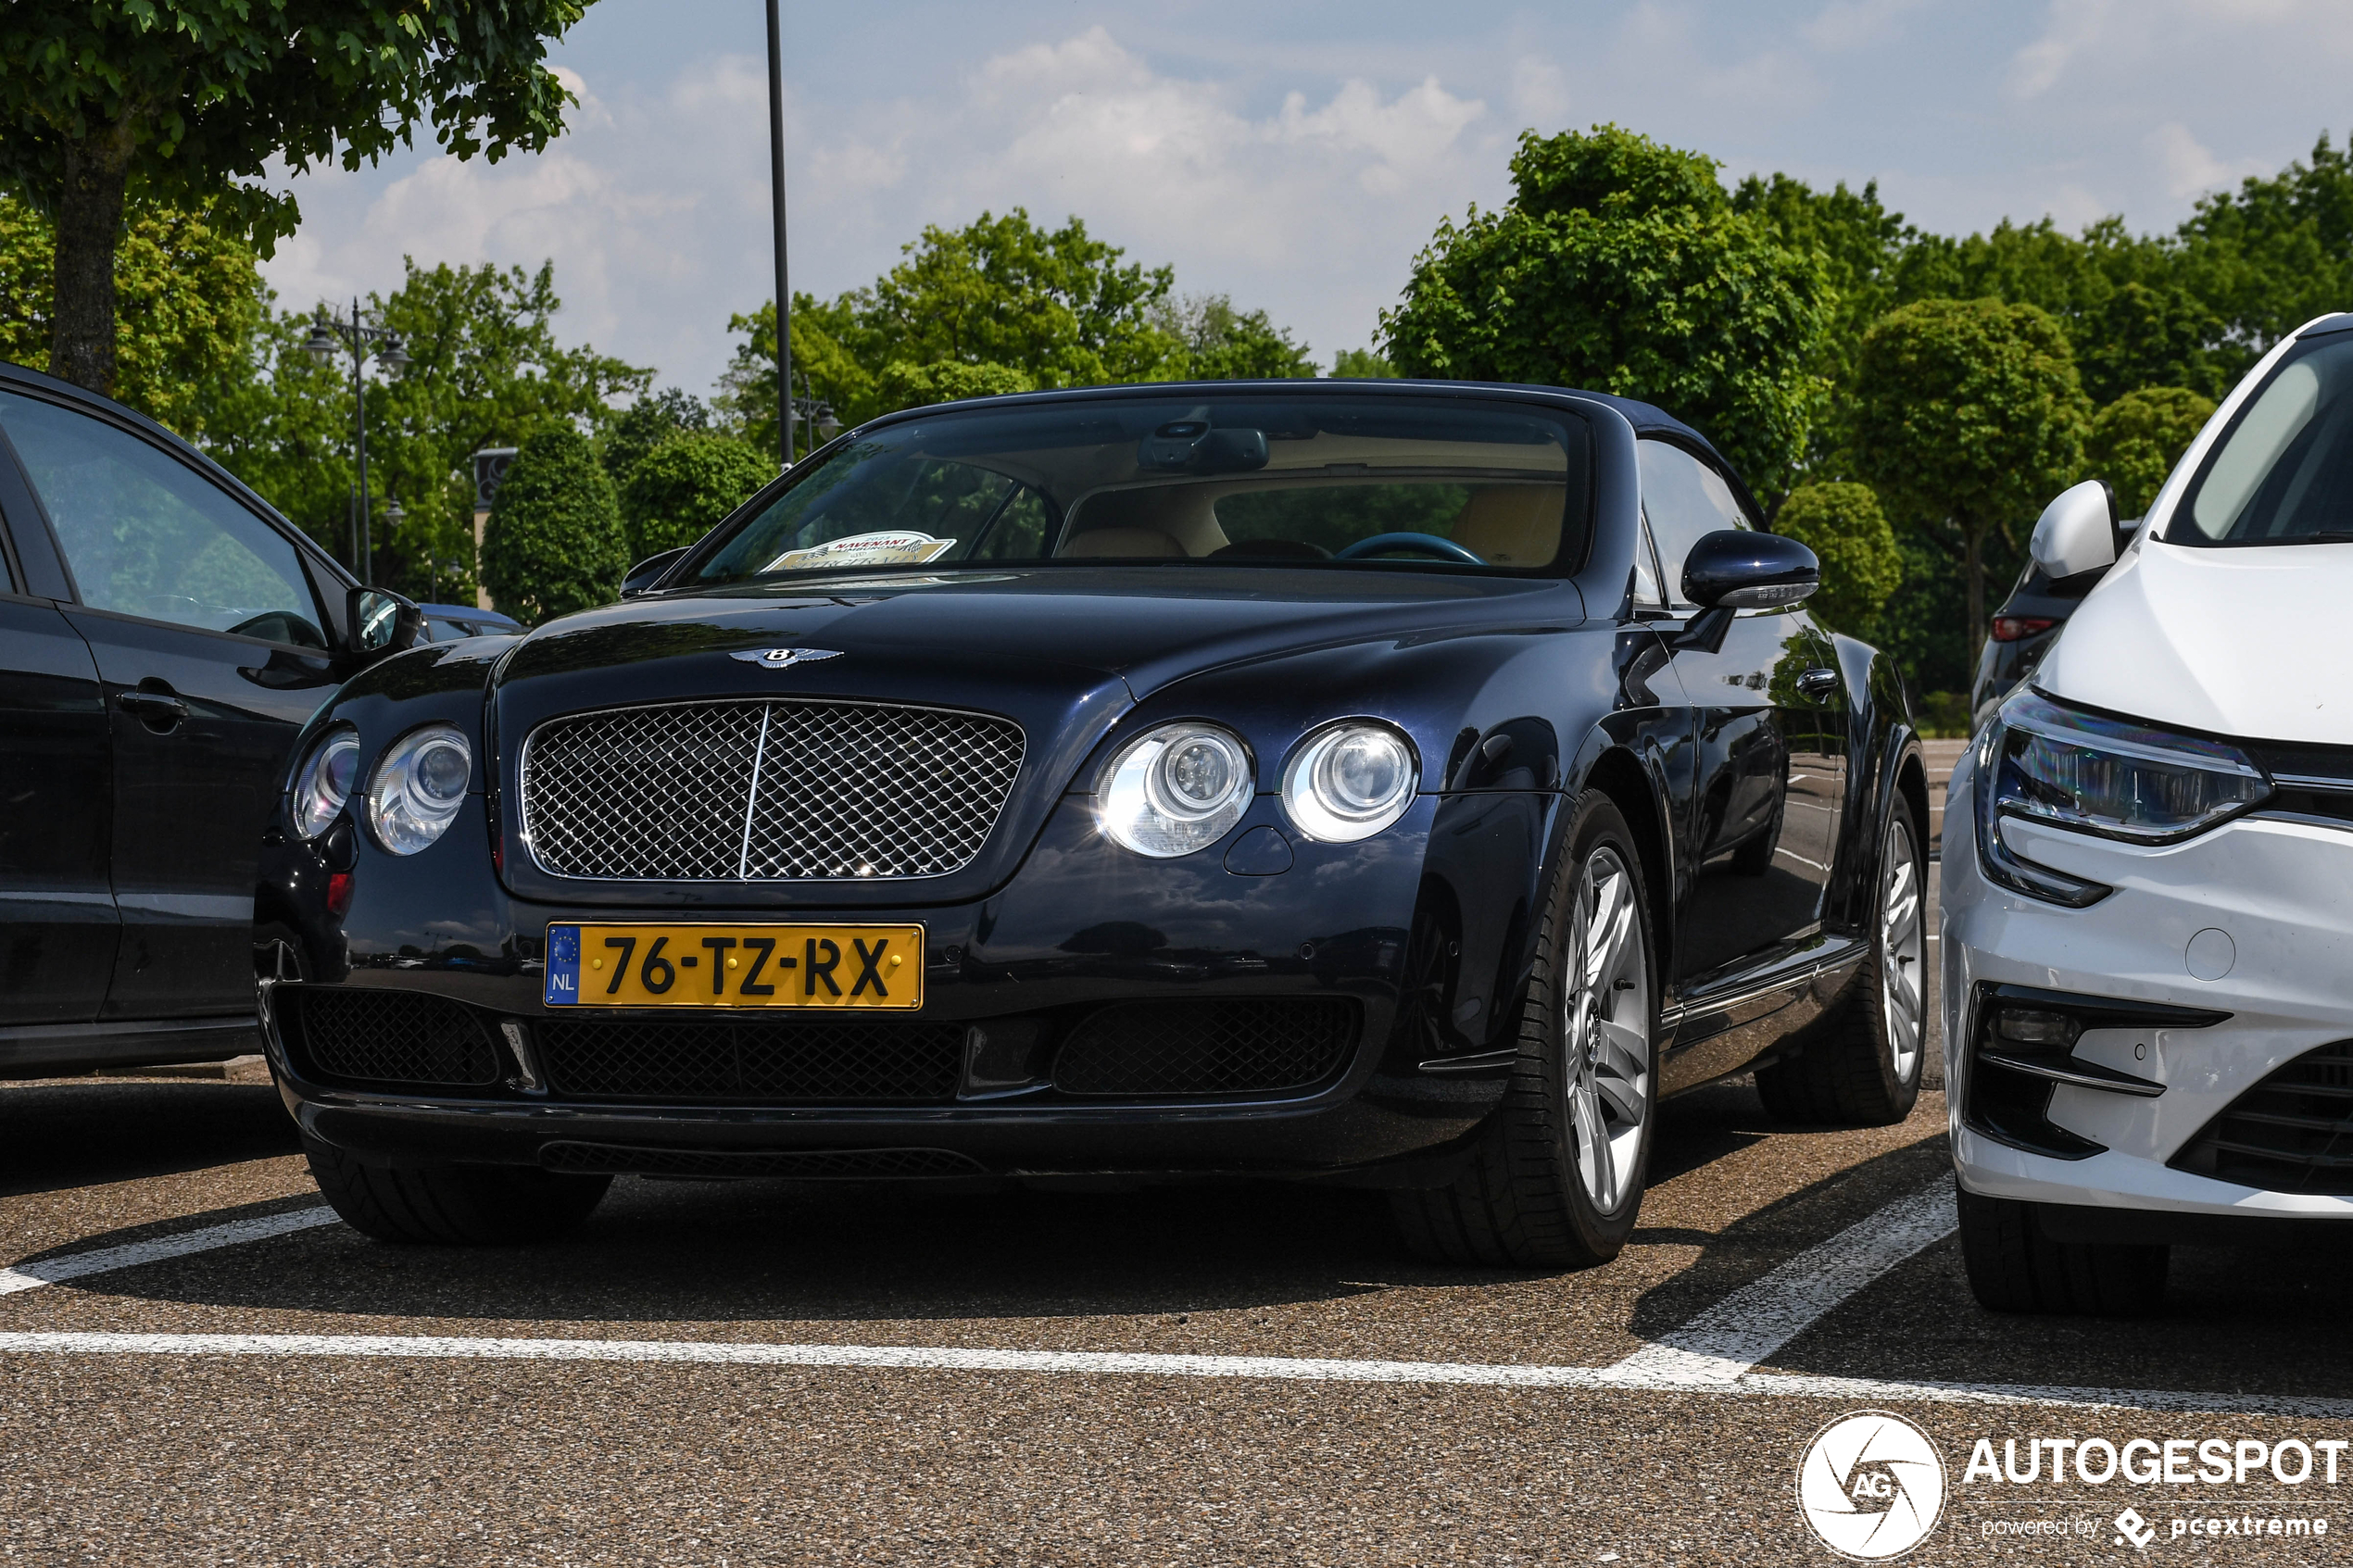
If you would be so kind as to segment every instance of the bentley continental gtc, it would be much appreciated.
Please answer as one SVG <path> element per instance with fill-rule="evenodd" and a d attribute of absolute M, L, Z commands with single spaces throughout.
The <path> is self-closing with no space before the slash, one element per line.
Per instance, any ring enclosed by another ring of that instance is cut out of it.
<path fill-rule="evenodd" d="M 1635 1223 L 1661 1098 L 1752 1068 L 1770 1110 L 1793 1120 L 1884 1123 L 1907 1114 L 1921 1079 L 1925 777 L 1893 666 L 1808 618 L 1816 559 L 1778 535 L 1711 443 L 1655 408 L 1574 391 L 1400 382 L 1184 385 L 1025 395 L 911 411 L 847 433 L 755 496 L 697 545 L 635 570 L 619 602 L 509 636 L 422 646 L 366 670 L 312 719 L 288 770 L 260 899 L 303 936 L 302 971 L 265 988 L 271 1060 L 325 1195 L 356 1227 L 387 1240 L 518 1241 L 578 1223 L 620 1173 L 978 1184 L 1288 1178 L 1384 1187 L 1415 1250 L 1462 1262 L 1571 1267 L 1613 1257 Z"/>

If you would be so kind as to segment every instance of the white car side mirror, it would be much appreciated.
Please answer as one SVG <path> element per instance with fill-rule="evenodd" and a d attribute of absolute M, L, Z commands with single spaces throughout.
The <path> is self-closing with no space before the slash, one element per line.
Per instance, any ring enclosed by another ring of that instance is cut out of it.
<path fill-rule="evenodd" d="M 2032 533 L 2030 553 L 2036 567 L 2053 580 L 2066 578 L 2111 566 L 2117 558 L 2117 519 L 2113 492 L 2105 481 L 2088 480 L 2069 488 L 2053 500 L 2040 515 Z"/>

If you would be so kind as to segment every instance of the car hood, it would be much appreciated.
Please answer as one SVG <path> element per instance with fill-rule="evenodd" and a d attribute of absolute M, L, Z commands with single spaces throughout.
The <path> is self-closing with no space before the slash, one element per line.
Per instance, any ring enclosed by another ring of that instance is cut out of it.
<path fill-rule="evenodd" d="M 1117 676 L 1138 698 L 1170 682 L 1225 663 L 1306 646 L 1491 622 L 1498 616 L 1581 620 L 1582 604 L 1573 584 L 1562 581 L 1448 577 L 1440 574 L 1171 567 L 981 571 L 835 581 L 785 589 L 770 583 L 713 592 L 672 592 L 565 618 L 535 632 L 501 671 L 502 686 L 569 671 L 773 646 L 820 646 L 860 659 L 917 655 L 935 661 L 993 657 L 1080 668 Z M 846 674 L 857 667 L 845 660 L 827 674 Z"/>
<path fill-rule="evenodd" d="M 2034 678 L 2034 685 L 2057 698 L 2184 728 L 2254 740 L 2353 746 L 2353 693 L 2344 688 L 2345 615 L 2353 598 L 2353 544 L 2198 549 L 2143 539 L 2079 607 Z"/>

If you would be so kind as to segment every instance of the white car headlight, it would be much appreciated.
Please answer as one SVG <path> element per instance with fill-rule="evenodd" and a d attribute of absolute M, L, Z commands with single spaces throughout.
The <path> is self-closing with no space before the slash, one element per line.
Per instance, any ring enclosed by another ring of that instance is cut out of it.
<path fill-rule="evenodd" d="M 1989 877 L 2005 887 L 2049 901 L 2082 907 L 2106 896 L 2109 889 L 2022 860 L 2000 837 L 2001 820 L 2011 817 L 2130 843 L 2162 845 L 2187 839 L 2258 805 L 2271 794 L 2271 782 L 2247 756 L 2228 743 L 2066 707 L 2023 686 L 2005 702 L 1978 741 L 1976 792 L 1980 864 Z"/>
<path fill-rule="evenodd" d="M 311 749 L 297 772 L 290 796 L 292 820 L 296 832 L 305 838 L 314 838 L 326 829 L 346 806 L 356 782 L 359 747 L 356 732 L 346 727 L 333 730 Z"/>
<path fill-rule="evenodd" d="M 1399 820 L 1413 801 L 1417 783 L 1417 765 L 1409 741 L 1392 727 L 1365 721 L 1349 721 L 1330 726 L 1310 736 L 1290 761 L 1282 784 L 1283 804 L 1293 823 L 1312 840 L 1352 843 L 1376 834 Z"/>
<path fill-rule="evenodd" d="M 394 745 L 377 766 L 368 793 L 368 817 L 377 839 L 390 852 L 404 855 L 416 853 L 440 838 L 462 806 L 471 774 L 471 749 L 463 734 L 451 725 L 434 724 L 413 731 Z"/>
<path fill-rule="evenodd" d="M 1128 744 L 1114 759 L 1100 794 L 1098 811 L 1102 831 L 1125 847 L 1151 858 L 1173 858 L 1196 851 L 1220 839 L 1245 813 L 1255 788 L 1255 766 L 1246 745 L 1238 734 L 1213 725 L 1188 721 L 1158 727 Z"/>

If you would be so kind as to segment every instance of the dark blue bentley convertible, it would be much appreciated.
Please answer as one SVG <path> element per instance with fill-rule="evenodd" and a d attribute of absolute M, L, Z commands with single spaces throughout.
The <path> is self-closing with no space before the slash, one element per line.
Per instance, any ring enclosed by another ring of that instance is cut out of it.
<path fill-rule="evenodd" d="M 578 1222 L 618 1173 L 976 1183 L 1271 1175 L 1386 1187 L 1416 1249 L 1456 1261 L 1564 1266 L 1613 1257 L 1634 1225 L 1660 1097 L 1754 1067 L 1769 1108 L 1789 1118 L 1885 1123 L 1907 1114 L 1921 1078 L 1924 773 L 1893 666 L 1808 620 L 1813 556 L 1769 533 L 1741 480 L 1701 436 L 1653 408 L 1586 393 L 1466 384 L 1280 383 L 1055 393 L 911 411 L 843 434 L 689 548 L 640 566 L 620 603 L 511 636 L 418 647 L 367 670 L 314 718 L 298 746 L 266 859 L 260 916 L 300 934 L 263 1006 L 275 1066 L 323 1191 L 348 1222 L 386 1240 L 518 1240 Z"/>

